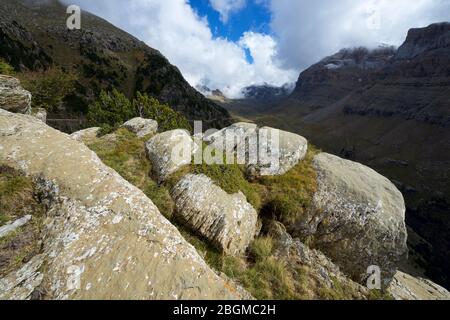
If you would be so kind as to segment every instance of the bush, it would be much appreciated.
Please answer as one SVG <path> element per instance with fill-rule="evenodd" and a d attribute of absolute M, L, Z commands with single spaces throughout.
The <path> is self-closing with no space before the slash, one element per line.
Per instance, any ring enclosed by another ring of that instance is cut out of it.
<path fill-rule="evenodd" d="M 102 128 L 101 134 L 105 134 L 114 131 L 118 128 L 125 122 L 136 117 L 141 117 L 156 120 L 158 123 L 160 131 L 165 131 L 182 128 L 191 131 L 191 127 L 186 118 L 179 113 L 170 108 L 168 105 L 160 104 L 158 100 L 152 97 L 149 97 L 138 92 L 135 99 L 131 101 L 122 93 L 114 89 L 112 92 L 102 91 L 96 102 L 90 105 L 87 118 L 90 126 L 97 126 Z"/>
<path fill-rule="evenodd" d="M 22 86 L 32 94 L 32 108 L 43 108 L 51 112 L 56 110 L 61 107 L 65 98 L 75 92 L 76 76 L 72 73 L 64 71 L 59 68 L 55 68 L 42 72 L 29 72 L 20 75 Z"/>
<path fill-rule="evenodd" d="M 5 59 L 0 58 L 0 74 L 9 75 L 15 74 L 14 73 L 14 68 L 4 60 Z"/>
<path fill-rule="evenodd" d="M 192 128 L 187 119 L 180 113 L 175 111 L 166 104 L 161 104 L 157 99 L 143 95 L 139 91 L 133 101 L 133 106 L 136 111 L 137 115 L 144 118 L 152 119 L 157 121 L 159 126 L 159 130 L 163 132 L 175 129 L 185 129 L 192 132 Z"/>

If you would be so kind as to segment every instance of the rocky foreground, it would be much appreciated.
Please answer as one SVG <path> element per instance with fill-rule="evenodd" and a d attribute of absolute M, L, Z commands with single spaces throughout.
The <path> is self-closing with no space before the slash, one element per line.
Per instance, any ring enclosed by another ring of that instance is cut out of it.
<path fill-rule="evenodd" d="M 38 235 L 39 250 L 14 269 L 0 276 L 0 299 L 251 299 L 252 295 L 246 290 L 248 285 L 229 278 L 205 262 L 204 257 L 190 244 L 173 223 L 166 218 L 146 194 L 103 163 L 87 145 L 100 139 L 118 140 L 116 133 L 99 139 L 98 128 L 87 129 L 69 136 L 50 127 L 32 115 L 13 113 L 0 109 L 0 166 L 32 179 L 36 201 L 45 208 Z M 365 166 L 324 153 L 317 153 L 313 159 L 317 188 L 308 211 L 289 222 L 262 216 L 241 191 L 230 195 L 206 175 L 182 172 L 199 146 L 187 131 L 178 130 L 158 133 L 155 121 L 137 118 L 126 123 L 122 129 L 147 141 L 142 150 L 152 164 L 153 174 L 160 183 L 179 174 L 170 191 L 176 219 L 182 223 L 184 228 L 199 236 L 225 256 L 234 256 L 244 260 L 246 255 L 263 256 L 269 254 L 262 250 L 249 249 L 252 242 L 269 241 L 273 259 L 285 262 L 284 268 L 290 272 L 296 284 L 301 273 L 308 275 L 303 288 L 307 297 L 371 299 L 371 291 L 366 287 L 367 267 L 377 265 L 382 271 L 382 287 L 388 295 L 397 299 L 450 299 L 450 293 L 429 281 L 397 272 L 398 266 L 407 253 L 404 200 L 400 193 L 390 181 Z M 304 137 L 270 128 L 265 129 L 281 138 L 280 158 L 281 166 L 275 171 L 268 170 L 265 163 L 248 163 L 244 166 L 251 181 L 257 181 L 264 176 L 284 176 L 304 160 L 309 145 Z M 236 124 L 200 141 L 217 149 L 232 143 L 232 151 L 240 148 L 233 143 L 248 143 L 251 135 L 262 130 L 251 124 Z M 30 214 L 0 225 L 0 240 L 20 234 L 20 228 L 38 218 Z M 191 152 L 180 166 L 175 165 L 168 157 L 183 142 Z M 15 87 L 0 85 L 2 106 L 7 106 L 11 92 L 27 95 L 15 82 Z M 230 142 L 223 133 L 230 130 L 237 132 L 238 138 Z"/>

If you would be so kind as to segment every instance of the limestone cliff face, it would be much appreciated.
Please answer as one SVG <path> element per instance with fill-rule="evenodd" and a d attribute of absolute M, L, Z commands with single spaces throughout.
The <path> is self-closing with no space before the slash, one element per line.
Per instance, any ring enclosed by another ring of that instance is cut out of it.
<path fill-rule="evenodd" d="M 0 298 L 27 299 L 37 287 L 44 288 L 50 299 L 236 299 L 250 296 L 239 291 L 234 284 L 223 280 L 210 269 L 192 246 L 184 240 L 176 228 L 163 217 L 153 203 L 138 189 L 127 182 L 114 171 L 103 164 L 96 155 L 83 144 L 72 139 L 68 136 L 47 126 L 42 122 L 30 116 L 14 114 L 0 109 L 0 163 L 19 170 L 37 179 L 41 198 L 48 210 L 44 225 L 43 246 L 42 252 L 19 270 L 0 280 Z"/>

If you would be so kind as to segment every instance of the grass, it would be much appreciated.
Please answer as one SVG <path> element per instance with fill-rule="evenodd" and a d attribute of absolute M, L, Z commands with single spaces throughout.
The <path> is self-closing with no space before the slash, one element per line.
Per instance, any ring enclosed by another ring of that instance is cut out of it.
<path fill-rule="evenodd" d="M 1 166 L 0 169 L 0 226 L 18 219 L 26 215 L 32 215 L 32 220 L 25 225 L 5 237 L 0 239 L 0 278 L 6 275 L 11 271 L 16 270 L 29 261 L 32 257 L 40 252 L 40 246 L 39 242 L 43 219 L 45 210 L 35 197 L 34 192 L 34 185 L 32 180 L 9 167 Z"/>

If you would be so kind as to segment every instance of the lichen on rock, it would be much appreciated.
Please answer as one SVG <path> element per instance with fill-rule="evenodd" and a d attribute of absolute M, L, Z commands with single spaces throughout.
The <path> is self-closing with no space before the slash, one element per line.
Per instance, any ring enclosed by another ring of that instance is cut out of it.
<path fill-rule="evenodd" d="M 175 215 L 182 221 L 192 230 L 209 240 L 216 247 L 226 253 L 232 255 L 238 255 L 244 253 L 246 249 L 255 236 L 257 221 L 257 212 L 247 201 L 245 196 L 240 192 L 233 195 L 229 195 L 219 187 L 213 183 L 213 181 L 204 175 L 195 175 L 189 174 L 182 178 L 179 182 L 173 189 L 171 193 L 175 202 L 176 210 Z"/>

